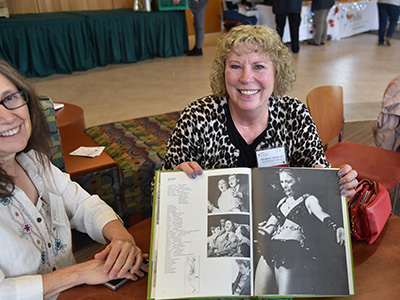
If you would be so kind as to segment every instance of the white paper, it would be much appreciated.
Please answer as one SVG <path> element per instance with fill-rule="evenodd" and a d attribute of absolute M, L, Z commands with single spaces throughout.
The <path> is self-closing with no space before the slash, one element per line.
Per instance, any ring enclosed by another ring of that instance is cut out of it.
<path fill-rule="evenodd" d="M 92 158 L 98 156 L 102 153 L 105 148 L 104 146 L 94 147 L 86 147 L 82 146 L 70 153 L 68 154 L 75 156 L 91 157 Z"/>

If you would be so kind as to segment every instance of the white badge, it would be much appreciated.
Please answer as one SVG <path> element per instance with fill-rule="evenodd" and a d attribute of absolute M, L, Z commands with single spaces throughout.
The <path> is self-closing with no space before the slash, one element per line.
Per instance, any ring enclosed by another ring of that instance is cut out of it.
<path fill-rule="evenodd" d="M 265 167 L 284 166 L 288 166 L 288 163 L 286 157 L 285 147 L 283 145 L 282 147 L 278 147 L 270 149 L 266 149 L 258 150 L 256 152 L 258 167 Z"/>
<path fill-rule="evenodd" d="M 66 213 L 65 212 L 63 201 L 61 197 L 57 195 L 50 193 L 49 193 L 51 212 L 51 217 L 53 225 L 68 226 L 67 217 Z"/>

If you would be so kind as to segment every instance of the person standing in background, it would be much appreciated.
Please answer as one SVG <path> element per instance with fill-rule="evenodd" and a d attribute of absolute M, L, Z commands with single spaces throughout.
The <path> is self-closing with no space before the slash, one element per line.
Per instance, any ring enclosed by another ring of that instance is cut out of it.
<path fill-rule="evenodd" d="M 379 16 L 378 45 L 384 45 L 385 41 L 387 46 L 391 46 L 391 39 L 393 35 L 395 27 L 399 18 L 400 6 L 400 0 L 378 0 L 378 14 Z M 387 22 L 389 16 L 389 25 L 387 29 Z"/>
<path fill-rule="evenodd" d="M 293 53 L 299 53 L 299 29 L 301 20 L 301 16 L 302 0 L 273 0 L 273 12 L 276 17 L 276 29 L 282 40 L 284 29 L 286 23 L 286 19 L 288 16 L 289 22 L 290 33 L 291 41 L 291 48 Z"/>
<path fill-rule="evenodd" d="M 327 18 L 331 7 L 335 4 L 335 0 L 313 0 L 312 3 L 311 10 L 314 14 L 313 19 L 313 23 L 315 27 L 315 31 L 313 39 L 307 42 L 307 44 L 312 45 L 318 46 L 326 44 L 327 38 L 327 33 L 328 25 Z"/>
<path fill-rule="evenodd" d="M 195 45 L 192 50 L 187 53 L 187 56 L 202 56 L 202 48 L 205 36 L 204 24 L 205 20 L 205 11 L 209 0 L 189 0 L 189 6 L 192 13 L 194 17 L 195 41 Z"/>

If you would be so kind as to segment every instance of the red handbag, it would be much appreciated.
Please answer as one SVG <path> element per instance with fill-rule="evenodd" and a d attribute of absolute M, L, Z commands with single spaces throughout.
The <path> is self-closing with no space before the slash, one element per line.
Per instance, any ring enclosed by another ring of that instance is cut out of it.
<path fill-rule="evenodd" d="M 389 194 L 386 188 L 381 183 L 374 181 L 370 181 L 367 179 L 362 179 L 357 186 L 355 195 L 348 202 L 351 229 L 351 233 L 353 237 L 359 240 L 365 240 L 370 245 L 376 240 L 383 229 L 388 219 L 391 214 L 392 208 Z"/>

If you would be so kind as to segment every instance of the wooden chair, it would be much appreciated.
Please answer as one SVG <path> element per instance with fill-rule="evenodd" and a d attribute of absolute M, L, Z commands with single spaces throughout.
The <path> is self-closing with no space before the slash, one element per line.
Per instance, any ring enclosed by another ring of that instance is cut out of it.
<path fill-rule="evenodd" d="M 380 182 L 389 190 L 396 188 L 393 201 L 393 212 L 397 201 L 400 182 L 400 153 L 393 151 L 351 142 L 342 142 L 344 121 L 343 106 L 343 88 L 340 86 L 321 86 L 310 91 L 307 96 L 307 104 L 312 117 L 316 125 L 319 135 L 324 146 L 326 157 L 333 167 L 339 167 L 344 164 L 349 164 L 357 171 L 359 180 L 366 178 Z M 340 141 L 328 149 L 327 144 L 336 138 Z"/>

